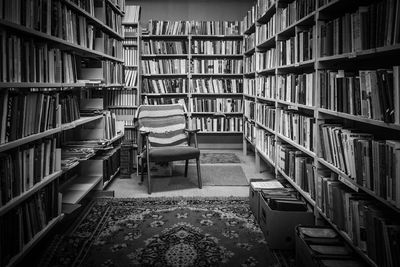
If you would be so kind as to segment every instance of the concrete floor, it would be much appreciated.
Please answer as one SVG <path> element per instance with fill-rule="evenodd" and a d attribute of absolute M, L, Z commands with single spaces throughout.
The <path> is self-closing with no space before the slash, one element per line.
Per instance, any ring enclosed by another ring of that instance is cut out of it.
<path fill-rule="evenodd" d="M 162 188 L 162 190 L 154 190 L 150 196 L 147 192 L 147 187 L 146 183 L 140 185 L 140 176 L 132 175 L 131 179 L 121 179 L 117 176 L 112 183 L 108 186 L 107 190 L 114 191 L 116 198 L 135 198 L 158 197 L 226 197 L 230 196 L 245 197 L 249 196 L 249 190 L 248 186 L 203 186 L 202 190 L 197 187 L 176 189 L 172 188 Z M 235 153 L 241 160 L 241 166 L 245 174 L 248 181 L 252 178 L 274 179 L 274 175 L 267 171 L 257 172 L 255 164 L 254 154 L 244 155 L 242 150 L 202 150 L 202 152 L 226 152 Z M 162 179 L 152 179 L 153 183 L 153 188 L 156 182 L 163 183 Z"/>

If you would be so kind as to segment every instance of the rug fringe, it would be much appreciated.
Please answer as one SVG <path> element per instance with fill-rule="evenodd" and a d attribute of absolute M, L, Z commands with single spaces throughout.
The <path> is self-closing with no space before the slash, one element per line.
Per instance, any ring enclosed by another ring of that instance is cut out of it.
<path fill-rule="evenodd" d="M 122 198 L 116 198 L 98 197 L 95 199 L 101 200 L 105 200 L 105 199 L 113 201 L 120 201 L 145 200 L 147 201 L 152 200 L 156 201 L 165 200 L 249 200 L 249 197 L 229 196 L 220 196 L 222 197 L 215 196 L 209 197 L 211 196 L 206 196 L 202 197 L 196 196 L 191 197 L 183 196 L 172 196 L 170 197 L 142 197 Z"/>

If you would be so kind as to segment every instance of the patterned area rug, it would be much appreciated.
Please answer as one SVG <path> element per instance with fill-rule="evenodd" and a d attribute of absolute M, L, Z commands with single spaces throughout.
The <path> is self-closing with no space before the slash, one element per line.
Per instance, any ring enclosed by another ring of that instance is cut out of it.
<path fill-rule="evenodd" d="M 241 163 L 241 162 L 237 155 L 233 153 L 201 153 L 200 156 L 200 160 L 201 164 L 205 164 L 232 163 Z"/>
<path fill-rule="evenodd" d="M 82 219 L 70 233 L 57 239 L 50 252 L 43 256 L 46 260 L 42 261 L 41 266 L 279 266 L 279 262 L 269 250 L 262 233 L 250 211 L 247 198 L 234 198 L 216 199 L 206 198 L 190 199 L 186 198 L 162 199 L 100 199 L 96 200 Z"/>

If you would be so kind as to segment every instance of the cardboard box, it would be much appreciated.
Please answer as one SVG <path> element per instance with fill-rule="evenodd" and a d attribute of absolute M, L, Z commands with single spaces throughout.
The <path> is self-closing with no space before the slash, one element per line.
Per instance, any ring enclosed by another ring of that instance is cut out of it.
<path fill-rule="evenodd" d="M 295 245 L 295 227 L 300 224 L 303 225 L 314 225 L 314 215 L 312 210 L 304 211 L 286 211 L 272 210 L 268 205 L 265 199 L 260 195 L 260 202 L 259 221 L 260 227 L 264 234 L 267 242 L 270 248 L 275 249 L 293 249 Z"/>
<path fill-rule="evenodd" d="M 283 186 L 280 182 L 276 180 L 254 179 L 250 179 L 249 196 L 250 208 L 257 222 L 259 223 L 259 210 L 260 196 L 259 192 L 263 189 L 270 188 L 283 188 Z"/>
<path fill-rule="evenodd" d="M 315 238 L 301 237 L 299 233 L 299 228 L 314 228 L 325 229 L 331 232 L 332 228 L 322 226 L 297 226 L 296 229 L 295 241 L 296 247 L 296 266 L 301 267 L 314 267 L 339 266 L 344 267 L 349 266 L 360 267 L 365 265 L 339 237 L 327 238 L 320 238 L 322 239 Z M 348 251 L 348 255 L 328 255 L 322 254 L 312 250 L 310 246 L 315 244 L 332 245 L 342 247 L 344 248 L 344 251 Z"/>
<path fill-rule="evenodd" d="M 172 172 L 173 168 L 172 163 L 173 162 L 161 163 L 150 162 L 150 169 L 151 175 L 152 177 L 159 176 L 172 176 Z"/>

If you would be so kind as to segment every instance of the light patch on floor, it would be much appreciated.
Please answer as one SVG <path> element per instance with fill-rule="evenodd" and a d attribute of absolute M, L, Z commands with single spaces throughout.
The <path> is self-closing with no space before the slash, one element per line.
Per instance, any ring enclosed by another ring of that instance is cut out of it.
<path fill-rule="evenodd" d="M 162 197 L 226 197 L 230 196 L 245 197 L 249 195 L 249 186 L 204 186 L 200 190 L 197 185 L 191 188 L 182 188 L 178 190 L 162 186 L 162 191 L 154 191 L 150 196 L 147 192 L 147 188 L 146 177 L 144 183 L 140 186 L 140 177 L 135 175 L 130 179 L 120 179 L 117 177 L 106 190 L 113 190 L 116 198 L 125 198 Z M 248 181 L 252 178 L 274 179 L 274 175 L 267 171 L 257 172 L 255 164 L 254 155 L 244 155 L 242 150 L 203 150 L 203 152 L 218 152 L 235 153 L 241 160 L 240 164 L 245 174 Z M 152 183 L 163 183 L 167 184 L 166 179 L 160 178 L 152 179 Z"/>

